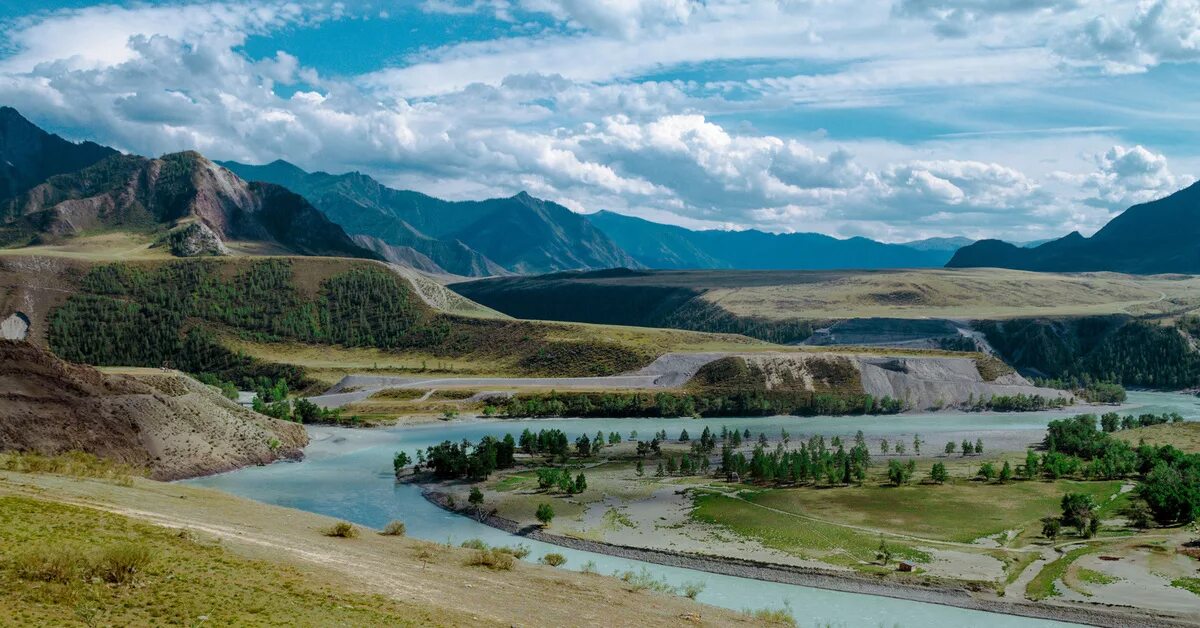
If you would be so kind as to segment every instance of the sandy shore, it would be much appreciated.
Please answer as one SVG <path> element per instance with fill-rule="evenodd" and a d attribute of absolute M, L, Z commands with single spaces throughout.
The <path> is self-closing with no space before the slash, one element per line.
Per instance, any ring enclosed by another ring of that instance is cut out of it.
<path fill-rule="evenodd" d="M 483 518 L 483 523 L 512 534 L 573 549 L 712 573 L 808 587 L 918 601 L 996 613 L 1115 628 L 1148 628 L 1196 625 L 1176 617 L 1123 607 L 1089 607 L 1007 601 L 984 590 L 974 591 L 952 583 L 921 580 L 911 583 L 889 582 L 863 575 L 816 568 L 782 565 L 742 559 L 618 545 L 548 533 L 536 526 L 525 526 L 515 521 L 493 515 Z M 450 506 L 445 494 L 427 489 L 422 493 L 431 503 L 453 512 L 459 511 Z"/>

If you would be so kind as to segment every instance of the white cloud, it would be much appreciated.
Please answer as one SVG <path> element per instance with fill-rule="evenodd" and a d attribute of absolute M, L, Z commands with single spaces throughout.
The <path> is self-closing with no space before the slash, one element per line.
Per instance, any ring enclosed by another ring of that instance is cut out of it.
<path fill-rule="evenodd" d="M 661 27 L 685 24 L 700 3 L 689 0 L 520 0 L 520 7 L 527 11 L 545 13 L 560 21 L 600 34 L 631 38 L 645 31 L 655 31 Z"/>
<path fill-rule="evenodd" d="M 1130 2 L 1114 10 L 1095 17 L 1061 41 L 1058 45 L 1063 54 L 1073 62 L 1088 65 L 1098 65 L 1112 73 L 1140 72 L 1161 63 L 1200 61 L 1200 0 L 1142 0 L 1137 3 Z"/>
<path fill-rule="evenodd" d="M 1078 128 L 1033 133 L 1000 126 L 967 126 L 965 133 L 900 141 L 868 135 L 879 111 L 894 128 L 912 120 L 951 130 L 936 102 L 943 94 L 971 99 L 986 87 L 1058 85 L 1066 72 L 1047 43 L 1048 25 L 1022 30 L 1020 19 L 1084 25 L 1070 2 L 913 0 L 904 4 L 915 20 L 895 20 L 889 1 L 867 1 L 850 17 L 835 3 L 738 0 L 704 2 L 501 0 L 452 3 L 429 1 L 426 11 L 490 12 L 504 20 L 536 9 L 560 22 L 549 31 L 515 28 L 522 36 L 451 46 L 420 53 L 398 68 L 346 79 L 318 75 L 294 49 L 252 59 L 239 46 L 249 34 L 320 19 L 338 11 L 279 3 L 83 9 L 26 20 L 6 33 L 18 50 L 0 64 L 0 99 L 44 123 L 146 155 L 195 148 L 215 158 L 262 162 L 284 157 L 310 169 L 366 171 L 391 184 L 458 199 L 502 195 L 525 189 L 579 210 L 612 209 L 685 224 L 863 235 L 899 240 L 935 235 L 1004 236 L 1028 239 L 1099 227 L 1112 209 L 1170 191 L 1192 179 L 1171 173 L 1164 156 L 1140 146 L 1124 149 L 1116 127 L 1081 121 Z M 724 74 L 717 80 L 660 80 L 675 65 L 734 62 L 740 72 L 767 58 L 767 71 Z M 1125 48 L 1154 49 L 1153 62 L 1187 59 L 1188 42 L 1146 36 L 1144 27 Z M 927 22 L 966 9 L 980 38 L 940 38 Z M 796 118 L 794 126 L 763 131 L 739 120 L 740 112 L 774 108 Z M 820 133 L 823 122 L 806 119 L 819 105 L 821 114 L 856 115 L 852 136 Z M 80 38 L 69 45 L 41 45 L 34 34 Z M 831 112 L 823 108 L 868 106 L 867 112 Z M 1167 17 L 1144 19 L 1164 34 Z M 910 94 L 923 94 L 926 109 L 911 106 Z M 114 28 L 89 41 L 92 28 Z M 1133 11 L 1113 24 L 1131 24 Z"/>
<path fill-rule="evenodd" d="M 980 25 L 1001 16 L 1027 16 L 1031 14 L 1060 12 L 1076 8 L 1081 4 L 1081 0 L 899 0 L 895 6 L 895 13 L 899 16 L 925 19 L 933 22 L 938 33 L 947 37 L 964 37 L 977 31 Z"/>
<path fill-rule="evenodd" d="M 306 14 L 300 5 L 292 2 L 271 1 L 267 2 L 213 3 L 176 6 L 141 6 L 123 7 L 107 5 L 57 11 L 18 21 L 17 26 L 4 34 L 10 39 L 7 46 L 13 53 L 0 64 L 0 72 L 29 72 L 41 64 L 51 63 L 70 69 L 93 69 L 128 61 L 137 53 L 128 43 L 137 36 L 164 35 L 177 39 L 218 38 L 230 45 L 238 43 L 249 33 L 260 33 L 287 23 L 299 22 Z M 307 19 L 316 20 L 321 17 L 310 13 Z"/>
<path fill-rule="evenodd" d="M 1091 204 L 1113 210 L 1122 210 L 1132 205 L 1149 201 L 1165 196 L 1193 182 L 1193 177 L 1175 175 L 1169 167 L 1166 156 L 1149 150 L 1140 145 L 1129 148 L 1118 145 L 1095 157 L 1097 166 L 1095 171 L 1083 177 L 1082 184 L 1087 189 L 1094 190 L 1095 196 L 1087 200 Z"/>

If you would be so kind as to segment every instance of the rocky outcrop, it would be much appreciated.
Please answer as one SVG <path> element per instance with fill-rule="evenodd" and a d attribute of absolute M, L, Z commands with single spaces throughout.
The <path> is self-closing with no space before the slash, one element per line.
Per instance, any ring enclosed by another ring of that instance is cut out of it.
<path fill-rule="evenodd" d="M 172 480 L 215 473 L 286 458 L 300 458 L 308 437 L 302 425 L 271 419 L 244 408 L 190 377 L 171 371 L 152 371 L 131 375 L 106 374 L 90 367 L 67 363 L 27 342 L 0 341 L 0 450 L 32 451 L 53 454 L 76 450 L 147 469 L 153 479 Z"/>
<path fill-rule="evenodd" d="M 743 354 L 697 354 L 690 361 L 680 354 L 673 360 L 661 358 L 645 370 L 654 370 L 665 381 L 669 380 L 669 364 L 676 363 L 695 372 L 687 386 L 700 391 L 727 394 L 750 392 L 850 396 L 867 394 L 876 400 L 897 400 L 905 411 L 932 411 L 951 408 L 974 407 L 998 397 L 1039 396 L 1046 400 L 1072 398 L 1069 392 L 1035 386 L 994 358 L 986 356 L 957 357 L 853 354 L 849 353 L 766 352 Z M 697 370 L 695 365 L 702 360 L 709 360 Z"/>
<path fill-rule="evenodd" d="M 906 402 L 911 409 L 918 411 L 935 410 L 960 406 L 1001 396 L 1039 395 L 1047 399 L 1070 398 L 1069 392 L 1035 386 L 1016 373 L 1007 373 L 989 381 L 982 374 L 977 360 L 972 358 L 934 357 L 895 357 L 879 358 L 856 356 L 853 361 L 859 371 L 864 392 L 878 398 L 888 397 Z"/>
<path fill-rule="evenodd" d="M 172 254 L 179 257 L 214 256 L 228 255 L 229 251 L 219 237 L 205 224 L 201 222 L 195 222 L 184 225 L 170 232 L 166 238 L 166 242 Z"/>

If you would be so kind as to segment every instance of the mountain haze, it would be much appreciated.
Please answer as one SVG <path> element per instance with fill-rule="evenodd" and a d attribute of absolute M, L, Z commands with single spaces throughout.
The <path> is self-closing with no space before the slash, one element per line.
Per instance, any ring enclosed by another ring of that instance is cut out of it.
<path fill-rule="evenodd" d="M 1022 248 L 996 240 L 985 240 L 959 250 L 948 263 L 947 267 L 996 267 L 1038 271 L 1070 272 L 1109 271 L 1139 274 L 1178 273 L 1200 273 L 1200 184 L 1193 185 L 1161 199 L 1130 207 L 1089 238 L 1074 232 L 1062 238 L 1031 248 Z"/>
<path fill-rule="evenodd" d="M 523 192 L 512 197 L 473 201 L 445 201 L 418 192 L 392 189 L 358 172 L 335 175 L 323 172 L 308 173 L 289 163 L 278 161 L 255 167 L 228 161 L 224 165 L 244 178 L 281 184 L 303 195 L 333 221 L 343 226 L 359 242 L 390 260 L 435 272 L 439 271 L 468 276 L 483 276 L 634 266 L 638 264 L 584 217 L 556 203 L 537 199 Z"/>
<path fill-rule="evenodd" d="M 591 221 L 646 267 L 664 269 L 814 270 L 846 268 L 896 268 L 941 267 L 953 252 L 945 249 L 921 250 L 902 245 L 887 244 L 860 237 L 843 240 L 816 233 L 774 234 L 755 230 L 737 231 L 707 230 L 696 231 L 677 226 L 661 224 L 608 211 L 602 211 L 590 216 Z"/>

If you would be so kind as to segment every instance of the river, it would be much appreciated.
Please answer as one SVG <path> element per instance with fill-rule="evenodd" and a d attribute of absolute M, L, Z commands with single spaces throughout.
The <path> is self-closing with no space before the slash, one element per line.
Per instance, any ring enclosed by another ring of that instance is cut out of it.
<path fill-rule="evenodd" d="M 465 420 L 410 427 L 367 429 L 309 427 L 311 442 L 304 461 L 251 468 L 185 481 L 192 485 L 213 488 L 271 504 L 315 512 L 379 529 L 393 518 L 404 521 L 411 537 L 456 544 L 475 537 L 495 545 L 527 544 L 532 551 L 527 560 L 535 561 L 548 552 L 562 553 L 568 560 L 565 568 L 579 569 L 591 561 L 600 573 L 646 570 L 676 586 L 692 581 L 705 585 L 697 600 L 731 609 L 789 608 L 801 626 L 920 626 L 935 628 L 981 625 L 1000 627 L 1065 626 L 1057 622 L 1004 615 L 879 596 L 832 591 L 719 575 L 572 550 L 517 537 L 436 507 L 425 500 L 417 487 L 395 483 L 390 462 L 396 450 L 415 451 L 446 440 L 476 440 L 485 435 L 519 434 L 523 429 L 562 428 L 572 439 L 583 433 L 619 431 L 624 439 L 635 429 L 643 439 L 664 428 L 672 439 L 685 427 L 694 438 L 707 426 L 719 433 L 722 425 L 764 433 L 774 441 L 785 428 L 794 439 L 816 434 L 848 438 L 861 428 L 869 442 L 920 435 L 930 453 L 940 452 L 945 442 L 981 438 L 989 451 L 1020 450 L 1041 439 L 1048 421 L 1076 413 L 1059 411 L 1016 414 L 945 413 L 875 417 L 788 417 L 700 419 L 577 419 Z M 1181 394 L 1133 392 L 1120 413 L 1178 412 L 1191 420 L 1200 419 L 1200 398 Z"/>

